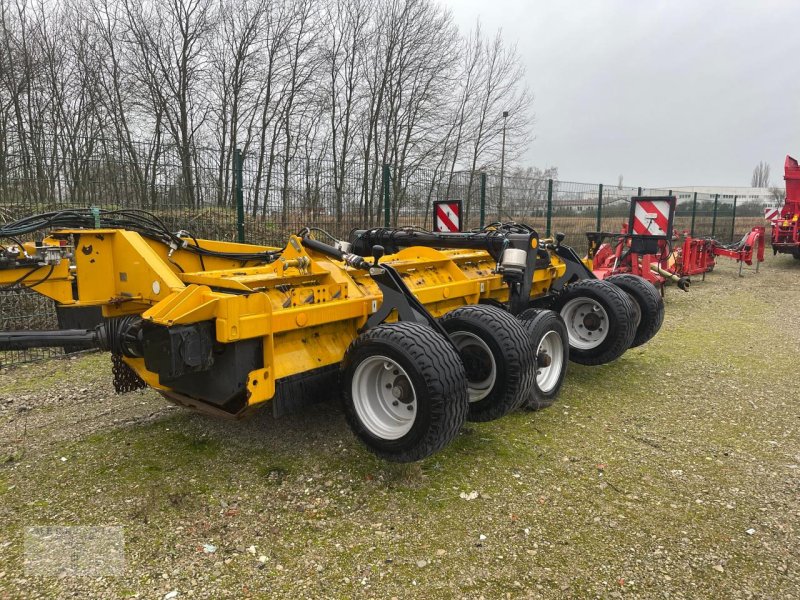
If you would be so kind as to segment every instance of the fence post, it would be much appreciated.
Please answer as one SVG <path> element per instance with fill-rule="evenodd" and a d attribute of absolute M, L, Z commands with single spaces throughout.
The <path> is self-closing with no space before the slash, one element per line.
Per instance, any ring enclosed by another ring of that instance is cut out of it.
<path fill-rule="evenodd" d="M 480 173 L 480 218 L 479 222 L 481 230 L 485 226 L 486 196 L 486 190 L 487 176 L 485 172 Z"/>
<path fill-rule="evenodd" d="M 597 218 L 597 224 L 596 231 L 600 232 L 602 230 L 601 226 L 602 212 L 603 185 L 604 184 L 599 184 L 598 193 Z"/>
<path fill-rule="evenodd" d="M 384 208 L 384 227 L 390 227 L 390 186 L 391 172 L 389 164 L 383 164 L 382 173 L 383 200 Z"/>
<path fill-rule="evenodd" d="M 235 198 L 237 209 L 237 239 L 239 243 L 245 243 L 245 219 L 244 208 L 243 185 L 243 166 L 242 153 L 240 148 L 236 148 L 234 153 Z"/>
<path fill-rule="evenodd" d="M 546 237 L 550 237 L 551 235 L 552 214 L 553 202 L 553 179 L 548 179 L 547 202 L 546 227 Z"/>
<path fill-rule="evenodd" d="M 731 227 L 730 242 L 728 243 L 733 243 L 734 239 L 735 228 L 735 224 L 737 205 L 737 200 L 738 196 L 734 195 L 733 207 L 732 222 Z"/>
<path fill-rule="evenodd" d="M 694 192 L 693 198 L 692 213 L 691 219 L 690 236 L 694 238 L 695 228 L 695 224 L 697 204 L 697 192 Z"/>
<path fill-rule="evenodd" d="M 713 238 L 715 234 L 716 223 L 717 213 L 718 206 L 719 194 L 716 194 L 715 197 L 713 209 L 711 236 Z"/>

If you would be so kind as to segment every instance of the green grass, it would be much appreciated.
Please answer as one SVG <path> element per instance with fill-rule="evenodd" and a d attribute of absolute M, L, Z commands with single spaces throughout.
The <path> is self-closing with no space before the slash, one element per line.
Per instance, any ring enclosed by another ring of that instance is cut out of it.
<path fill-rule="evenodd" d="M 30 394 L 47 391 L 57 390 L 61 384 L 69 374 L 72 361 L 68 359 L 59 359 L 38 363 L 34 363 L 17 368 L 7 369 L 0 373 L 0 388 L 4 395 L 11 395 L 22 392 Z M 82 377 L 81 382 L 86 388 L 107 378 L 107 373 L 105 369 L 98 369 L 99 365 L 107 363 L 108 359 L 106 355 L 98 353 L 90 353 L 81 356 L 78 360 L 82 363 Z"/>
<path fill-rule="evenodd" d="M 799 557 L 792 524 L 800 514 L 797 423 L 800 408 L 779 374 L 797 372 L 797 318 L 786 322 L 786 307 L 797 300 L 800 272 L 793 261 L 778 258 L 764 264 L 760 274 L 738 279 L 733 266 L 724 264 L 688 294 L 668 289 L 666 324 L 655 340 L 611 365 L 591 368 L 572 365 L 559 403 L 540 413 L 517 413 L 490 424 L 469 424 L 450 448 L 416 465 L 392 465 L 378 460 L 354 442 L 337 407 L 323 405 L 277 421 L 262 413 L 249 422 L 225 423 L 182 412 L 149 423 L 113 428 L 70 441 L 0 468 L 0 539 L 13 542 L 0 552 L 6 575 L 0 579 L 0 596 L 30 590 L 55 598 L 65 594 L 158 597 L 173 589 L 200 597 L 515 597 L 609 596 L 630 592 L 642 596 L 730 597 L 738 593 L 790 598 L 800 591 L 793 565 Z M 128 576 L 105 581 L 28 579 L 22 584 L 20 529 L 29 524 L 121 524 L 126 528 Z M 40 368 L 48 384 L 32 372 L 2 382 L 2 395 L 58 385 L 58 362 Z M 458 494 L 475 490 L 481 497 L 465 501 Z M 200 551 L 204 542 L 219 547 L 213 555 Z"/>

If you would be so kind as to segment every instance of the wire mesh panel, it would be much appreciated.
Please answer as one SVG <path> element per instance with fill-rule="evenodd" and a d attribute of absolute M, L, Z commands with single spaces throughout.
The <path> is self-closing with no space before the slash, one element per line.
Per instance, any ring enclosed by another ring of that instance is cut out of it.
<path fill-rule="evenodd" d="M 638 188 L 614 185 L 603 186 L 603 199 L 601 213 L 601 231 L 611 233 L 617 233 L 621 232 L 623 226 L 628 224 L 630 213 L 631 198 L 638 195 Z"/>
<path fill-rule="evenodd" d="M 733 225 L 733 231 L 732 242 L 736 242 L 757 226 L 764 227 L 769 230 L 768 224 L 764 217 L 764 209 L 767 207 L 767 203 L 754 199 L 739 199 L 737 203 L 735 218 Z M 770 235 L 767 230 L 766 235 Z"/>
<path fill-rule="evenodd" d="M 390 180 L 390 226 L 394 227 L 403 226 L 413 226 L 432 229 L 432 207 L 434 200 L 455 199 L 459 195 L 456 183 L 449 173 L 436 169 L 418 168 L 392 169 Z"/>
<path fill-rule="evenodd" d="M 56 317 L 54 302 L 32 290 L 0 288 L 0 328 L 4 331 L 27 329 L 57 329 L 58 325 Z M 0 352 L 0 367 L 8 366 L 63 355 L 62 348 L 36 348 L 6 352 Z"/>
<path fill-rule="evenodd" d="M 673 229 L 680 233 L 686 232 L 691 234 L 693 221 L 692 217 L 696 210 L 695 201 L 695 194 L 692 192 L 675 192 L 674 195 L 676 198 L 676 207 L 675 216 L 673 222 Z"/>
<path fill-rule="evenodd" d="M 383 222 L 383 205 L 380 200 L 382 189 L 382 173 L 379 166 L 353 162 L 339 164 L 326 160 L 286 160 L 278 156 L 271 162 L 244 155 L 242 163 L 244 218 L 244 233 L 246 242 L 283 246 L 288 236 L 296 233 L 305 226 L 320 227 L 339 237 L 346 237 L 352 228 L 376 225 Z"/>
<path fill-rule="evenodd" d="M 636 188 L 582 183 L 550 180 L 534 170 L 514 170 L 503 174 L 453 170 L 449 165 L 406 164 L 393 167 L 372 163 L 281 156 L 268 153 L 242 153 L 225 148 L 180 147 L 157 140 L 150 144 L 114 139 L 48 135 L 20 137 L 11 129 L 4 138 L 0 158 L 0 221 L 6 222 L 37 213 L 71 208 L 140 209 L 154 213 L 171 232 L 184 229 L 199 238 L 248 241 L 282 247 L 288 236 L 306 227 L 323 228 L 338 238 L 347 238 L 351 229 L 388 225 L 394 227 L 414 226 L 433 229 L 433 201 L 460 201 L 462 205 L 461 226 L 465 231 L 496 222 L 516 221 L 531 225 L 544 237 L 550 217 L 552 233 L 565 233 L 567 243 L 583 254 L 587 246 L 586 233 L 599 229 L 616 233 L 628 219 L 630 198 L 640 191 Z M 737 240 L 755 225 L 764 225 L 760 203 L 736 203 L 734 197 L 679 193 L 675 228 L 727 242 Z M 53 303 L 28 290 L 4 289 L 0 291 L 0 318 L 5 329 L 45 329 L 58 327 Z M 61 350 L 33 350 L 0 355 L 2 365 L 58 354 Z M 668 195 L 670 190 L 644 188 L 643 195 Z"/>
<path fill-rule="evenodd" d="M 565 243 L 575 248 L 580 255 L 587 247 L 586 232 L 597 230 L 597 209 L 599 198 L 599 185 L 558 181 L 554 183 L 553 195 L 552 228 L 553 233 L 565 233 Z"/>
<path fill-rule="evenodd" d="M 514 221 L 525 223 L 533 227 L 543 236 L 546 229 L 548 179 L 529 177 L 523 174 L 506 174 L 502 181 L 498 174 L 487 175 L 485 223 Z"/>

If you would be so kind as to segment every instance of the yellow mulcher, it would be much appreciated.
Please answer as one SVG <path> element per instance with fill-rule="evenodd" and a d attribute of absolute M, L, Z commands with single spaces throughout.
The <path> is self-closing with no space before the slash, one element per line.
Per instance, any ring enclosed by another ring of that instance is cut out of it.
<path fill-rule="evenodd" d="M 602 364 L 620 357 L 632 343 L 642 344 L 656 333 L 663 317 L 663 301 L 653 315 L 642 311 L 654 305 L 593 277 L 573 251 L 557 239 L 541 239 L 531 227 L 501 223 L 472 233 L 438 234 L 413 228 L 356 230 L 348 243 L 308 228 L 290 238 L 284 248 L 197 239 L 186 231 L 171 232 L 157 217 L 143 211 L 82 209 L 36 215 L 0 226 L 0 285 L 24 286 L 53 299 L 65 317 L 96 306 L 103 315 L 91 329 L 0 332 L 0 351 L 38 346 L 94 347 L 112 352 L 117 391 L 149 386 L 180 405 L 222 416 L 241 417 L 271 401 L 276 416 L 330 395 L 338 381 L 348 424 L 367 447 L 385 460 L 417 461 L 441 449 L 453 439 L 466 419 L 487 422 L 520 407 L 541 408 L 553 402 L 562 384 L 569 359 L 585 364 Z M 18 241 L 37 233 L 39 241 Z"/>

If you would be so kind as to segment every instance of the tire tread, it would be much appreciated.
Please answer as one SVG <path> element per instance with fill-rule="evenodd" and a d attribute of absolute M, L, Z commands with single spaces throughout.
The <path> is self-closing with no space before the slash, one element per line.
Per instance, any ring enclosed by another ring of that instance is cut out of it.
<path fill-rule="evenodd" d="M 411 462 L 420 460 L 441 450 L 455 438 L 466 419 L 468 400 L 463 366 L 457 353 L 450 343 L 432 328 L 415 322 L 397 322 L 377 326 L 363 333 L 351 343 L 347 351 L 342 367 L 346 370 L 349 356 L 360 347 L 375 341 L 391 345 L 405 353 L 417 367 L 426 384 L 431 407 L 431 425 L 426 433 L 414 446 L 400 450 L 386 451 L 369 444 L 364 438 L 364 429 L 358 419 L 352 406 L 349 382 L 345 382 L 342 391 L 346 420 L 357 436 L 379 457 L 394 462 Z"/>
<path fill-rule="evenodd" d="M 630 347 L 639 347 L 654 337 L 658 332 L 663 324 L 665 313 L 664 301 L 657 289 L 648 281 L 641 277 L 631 274 L 618 274 L 607 278 L 606 280 L 617 285 L 626 292 L 634 296 L 640 307 L 642 318 L 633 341 Z"/>
<path fill-rule="evenodd" d="M 468 305 L 453 310 L 442 316 L 442 324 L 446 329 L 452 320 L 462 318 L 478 321 L 491 331 L 501 347 L 506 360 L 505 371 L 505 390 L 502 396 L 490 405 L 480 401 L 469 405 L 468 420 L 482 422 L 497 419 L 520 407 L 528 397 L 535 382 L 535 363 L 534 352 L 530 345 L 529 338 L 526 330 L 516 318 L 504 310 L 487 305 Z"/>
<path fill-rule="evenodd" d="M 603 280 L 595 279 L 585 279 L 569 285 L 565 291 L 554 303 L 553 308 L 559 312 L 566 302 L 584 292 L 586 296 L 603 299 L 613 314 L 608 316 L 614 319 L 616 328 L 614 332 L 609 331 L 610 341 L 608 338 L 601 344 L 602 350 L 594 349 L 586 350 L 570 347 L 570 359 L 574 362 L 585 365 L 591 366 L 609 363 L 623 355 L 633 342 L 636 332 L 635 315 L 632 302 L 626 293 L 616 286 Z"/>
<path fill-rule="evenodd" d="M 536 311 L 531 319 L 522 319 L 522 323 L 528 332 L 531 346 L 535 353 L 541 339 L 547 331 L 553 330 L 554 327 L 559 329 L 562 336 L 562 341 L 564 345 L 563 368 L 559 381 L 554 389 L 547 394 L 540 390 L 535 380 L 531 393 L 523 403 L 522 408 L 533 411 L 543 409 L 552 405 L 557 399 L 565 378 L 568 367 L 569 355 L 569 343 L 565 325 L 560 315 L 553 310 L 527 309 Z M 521 318 L 528 311 L 524 311 L 520 314 Z"/>

